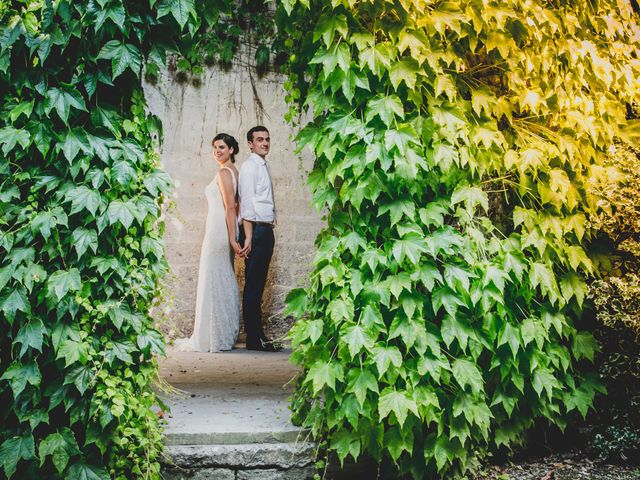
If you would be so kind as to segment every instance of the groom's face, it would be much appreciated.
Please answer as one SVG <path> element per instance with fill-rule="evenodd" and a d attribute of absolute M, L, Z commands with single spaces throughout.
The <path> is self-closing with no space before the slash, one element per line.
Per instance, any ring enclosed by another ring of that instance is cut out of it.
<path fill-rule="evenodd" d="M 269 153 L 270 145 L 270 137 L 268 131 L 254 131 L 253 134 L 253 140 L 248 142 L 248 145 L 251 151 L 264 158 Z"/>

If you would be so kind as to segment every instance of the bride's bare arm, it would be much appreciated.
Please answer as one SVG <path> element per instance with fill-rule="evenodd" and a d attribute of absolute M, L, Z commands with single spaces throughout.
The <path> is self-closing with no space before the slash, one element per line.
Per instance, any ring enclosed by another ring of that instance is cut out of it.
<path fill-rule="evenodd" d="M 243 220 L 243 226 L 245 234 L 245 242 L 244 247 L 245 255 L 248 256 L 251 250 L 253 230 L 253 223 L 247 220 Z"/>
<path fill-rule="evenodd" d="M 222 196 L 225 209 L 225 215 L 227 227 L 229 243 L 236 254 L 240 255 L 244 253 L 236 239 L 237 217 L 235 197 L 233 191 L 233 185 L 230 171 L 221 170 L 218 176 L 218 182 Z"/>

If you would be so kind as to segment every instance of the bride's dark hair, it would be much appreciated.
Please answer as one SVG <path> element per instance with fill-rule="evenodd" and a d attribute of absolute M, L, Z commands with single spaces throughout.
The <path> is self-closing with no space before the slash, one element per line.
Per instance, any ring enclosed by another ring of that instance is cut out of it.
<path fill-rule="evenodd" d="M 211 145 L 214 146 L 215 141 L 222 140 L 229 148 L 233 148 L 233 152 L 230 156 L 232 163 L 235 163 L 235 156 L 239 151 L 239 147 L 238 143 L 234 137 L 228 134 L 224 133 L 219 133 L 212 139 Z"/>

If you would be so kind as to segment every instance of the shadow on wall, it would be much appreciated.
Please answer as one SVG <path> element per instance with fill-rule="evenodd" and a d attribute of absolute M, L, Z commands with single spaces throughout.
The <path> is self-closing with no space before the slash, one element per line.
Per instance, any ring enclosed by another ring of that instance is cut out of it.
<path fill-rule="evenodd" d="M 155 310 L 160 329 L 171 339 L 191 335 L 195 308 L 200 250 L 205 230 L 207 206 L 204 190 L 216 174 L 217 166 L 211 155 L 211 139 L 219 132 L 229 133 L 238 140 L 240 147 L 236 165 L 240 166 L 250 152 L 246 144 L 246 131 L 258 123 L 269 128 L 272 140 L 271 151 L 267 158 L 271 171 L 278 214 L 278 224 L 275 230 L 276 242 L 263 302 L 263 314 L 267 335 L 274 338 L 284 335 L 291 326 L 291 320 L 282 316 L 284 299 L 289 289 L 306 284 L 314 252 L 314 240 L 322 225 L 319 215 L 310 207 L 310 192 L 306 184 L 306 178 L 313 165 L 313 159 L 307 151 L 302 158 L 294 153 L 293 128 L 283 120 L 288 108 L 284 99 L 284 76 L 272 73 L 257 78 L 247 62 L 241 60 L 228 71 L 213 67 L 206 71 L 199 86 L 177 82 L 168 71 L 161 72 L 157 83 L 144 85 L 150 110 L 162 120 L 165 139 L 160 151 L 162 166 L 174 179 L 175 189 L 172 205 L 165 213 L 165 241 L 171 272 L 165 279 L 164 291 Z M 243 286 L 243 261 L 236 260 L 236 270 L 241 290 Z"/>

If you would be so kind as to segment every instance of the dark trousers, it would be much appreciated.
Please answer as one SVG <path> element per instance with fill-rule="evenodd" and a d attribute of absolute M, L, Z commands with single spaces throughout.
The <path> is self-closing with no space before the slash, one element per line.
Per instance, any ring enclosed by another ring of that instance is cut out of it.
<path fill-rule="evenodd" d="M 262 323 L 261 304 L 275 241 L 272 226 L 254 223 L 251 251 L 245 262 L 245 280 L 242 303 L 244 328 L 245 328 L 247 345 L 256 344 L 260 339 L 265 337 Z M 244 229 L 240 229 L 240 243 L 244 244 Z"/>

